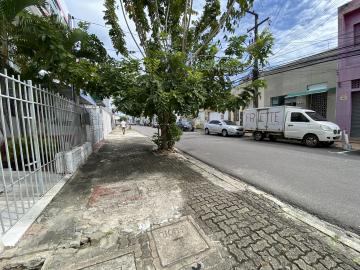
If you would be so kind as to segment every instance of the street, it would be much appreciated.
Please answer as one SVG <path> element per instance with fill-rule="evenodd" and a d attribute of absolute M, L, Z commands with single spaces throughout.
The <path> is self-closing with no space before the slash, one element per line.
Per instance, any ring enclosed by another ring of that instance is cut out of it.
<path fill-rule="evenodd" d="M 295 143 L 283 142 L 271 142 L 267 141 L 257 142 L 248 137 L 225 137 L 212 135 L 208 136 L 198 132 L 185 132 L 180 141 L 176 144 L 177 148 L 214 167 L 274 195 L 280 199 L 305 210 L 329 222 L 358 233 L 360 232 L 360 152 L 347 153 L 338 148 L 318 148 L 312 149 Z M 147 136 L 151 136 L 157 130 L 149 127 L 134 126 L 133 128 Z"/>
<path fill-rule="evenodd" d="M 0 254 L 0 269 L 81 270 L 115 269 L 138 270 L 201 270 L 304 269 L 308 270 L 343 269 L 359 269 L 359 253 L 328 236 L 321 233 L 315 228 L 289 215 L 275 203 L 264 196 L 243 188 L 243 184 L 220 173 L 215 178 L 211 168 L 193 159 L 189 159 L 178 153 L 170 152 L 164 155 L 153 152 L 154 145 L 147 137 L 133 130 L 128 130 L 125 135 L 118 126 L 107 137 L 100 149 L 91 155 L 85 163 L 53 199 L 21 238 L 16 247 L 9 247 Z"/>

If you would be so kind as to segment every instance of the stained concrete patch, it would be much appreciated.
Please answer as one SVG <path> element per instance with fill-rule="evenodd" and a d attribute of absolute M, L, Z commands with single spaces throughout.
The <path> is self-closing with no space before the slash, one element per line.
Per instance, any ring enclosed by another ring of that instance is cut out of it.
<path fill-rule="evenodd" d="M 78 268 L 78 270 L 136 270 L 136 268 L 133 255 L 132 254 L 128 254 L 120 257 L 105 261 L 97 263 L 88 267 L 82 268 Z"/>
<path fill-rule="evenodd" d="M 117 203 L 125 203 L 130 201 L 139 200 L 141 198 L 139 189 L 135 183 L 130 184 L 126 183 L 120 183 L 108 184 L 98 185 L 93 188 L 91 194 L 89 201 L 89 206 L 92 206 L 108 202 L 109 201 L 113 201 L 115 198 Z"/>
<path fill-rule="evenodd" d="M 183 259 L 200 253 L 208 249 L 209 247 L 206 242 L 199 233 L 194 225 L 188 220 L 184 220 L 172 224 L 155 229 L 152 232 L 156 247 L 161 263 L 164 267 L 177 262 Z"/>
<path fill-rule="evenodd" d="M 122 232 L 140 233 L 148 230 L 152 224 L 161 224 L 180 217 L 183 204 L 183 200 L 180 188 L 177 179 L 169 178 L 165 173 L 157 173 L 147 174 L 145 180 L 134 173 L 134 175 L 128 176 L 127 182 L 123 181 L 110 184 L 102 184 L 100 190 L 100 194 L 89 200 L 87 209 L 82 212 L 82 222 L 88 226 L 104 232 L 111 230 L 116 230 Z M 89 230 L 87 230 L 86 234 L 89 234 Z M 93 191 L 95 193 L 95 186 Z"/>

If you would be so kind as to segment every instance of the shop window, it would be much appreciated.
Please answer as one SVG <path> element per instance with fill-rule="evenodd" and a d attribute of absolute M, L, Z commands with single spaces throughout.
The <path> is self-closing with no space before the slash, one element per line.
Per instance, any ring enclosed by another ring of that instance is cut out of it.
<path fill-rule="evenodd" d="M 271 106 L 280 106 L 285 105 L 285 96 L 278 96 L 274 97 L 271 97 Z"/>
<path fill-rule="evenodd" d="M 351 88 L 354 89 L 360 88 L 360 79 L 355 79 L 357 80 L 352 80 L 351 83 Z"/>
<path fill-rule="evenodd" d="M 360 45 L 360 23 L 357 23 L 359 24 L 354 25 L 354 45 Z"/>

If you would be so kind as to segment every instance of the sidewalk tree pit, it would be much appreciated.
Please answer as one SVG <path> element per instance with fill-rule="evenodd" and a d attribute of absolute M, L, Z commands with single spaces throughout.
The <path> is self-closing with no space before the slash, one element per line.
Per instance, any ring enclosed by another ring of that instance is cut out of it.
<path fill-rule="evenodd" d="M 244 106 L 252 99 L 254 90 L 265 86 L 264 80 L 256 80 L 248 85 L 238 96 L 232 96 L 230 91 L 234 86 L 234 76 L 241 74 L 253 66 L 256 59 L 261 67 L 265 65 L 273 44 L 273 36 L 266 30 L 261 33 L 258 40 L 248 45 L 248 35 L 235 35 L 235 30 L 242 26 L 241 21 L 247 11 L 252 9 L 253 0 L 228 0 L 224 8 L 218 0 L 206 1 L 201 8 L 202 12 L 198 13 L 193 7 L 193 0 L 171 1 L 137 1 L 123 0 L 119 3 L 114 0 L 105 0 L 105 21 L 110 27 L 109 33 L 114 47 L 123 57 L 122 61 L 112 65 L 104 66 L 101 72 L 103 87 L 94 90 L 98 96 L 112 96 L 119 111 L 133 116 L 158 117 L 160 133 L 153 138 L 160 150 L 171 149 L 182 134 L 175 124 L 176 118 L 175 114 L 191 117 L 195 116 L 201 108 L 211 109 L 217 111 L 234 110 Z M 136 33 L 133 33 L 131 28 L 124 29 L 120 27 L 118 14 L 124 17 L 128 26 L 128 17 L 135 25 Z M 137 52 L 130 51 L 125 39 L 125 31 L 130 32 L 137 47 Z M 134 53 L 143 59 L 135 59 Z"/>

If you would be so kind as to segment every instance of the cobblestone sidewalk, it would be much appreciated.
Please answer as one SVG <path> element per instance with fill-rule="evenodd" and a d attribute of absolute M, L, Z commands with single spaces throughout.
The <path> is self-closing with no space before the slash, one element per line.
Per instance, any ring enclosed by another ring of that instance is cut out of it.
<path fill-rule="evenodd" d="M 286 215 L 276 204 L 262 196 L 246 190 L 233 190 L 221 184 L 221 180 L 195 166 L 177 154 L 161 155 L 153 152 L 153 146 L 149 139 L 133 131 L 129 131 L 124 137 L 119 130 L 114 130 L 98 153 L 93 154 L 75 177 L 70 180 L 26 233 L 16 247 L 7 250 L 0 256 L 2 269 L 123 269 L 136 270 L 173 269 L 195 270 L 212 269 L 224 270 L 234 269 L 360 269 L 359 253 L 320 233 L 311 227 Z"/>

